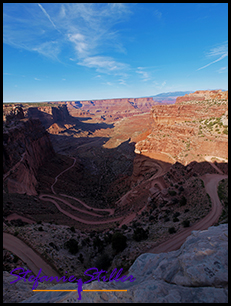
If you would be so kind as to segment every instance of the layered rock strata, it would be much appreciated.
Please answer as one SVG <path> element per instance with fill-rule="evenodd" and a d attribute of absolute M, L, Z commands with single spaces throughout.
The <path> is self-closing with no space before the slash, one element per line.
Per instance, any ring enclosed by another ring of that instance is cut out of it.
<path fill-rule="evenodd" d="M 12 121 L 10 126 L 5 126 L 3 130 L 3 183 L 8 192 L 13 193 L 18 193 L 32 195 L 36 195 L 37 193 L 35 187 L 37 183 L 36 174 L 38 169 L 46 159 L 48 159 L 54 155 L 54 151 L 48 134 L 38 119 L 23 119 L 19 121 Z"/>

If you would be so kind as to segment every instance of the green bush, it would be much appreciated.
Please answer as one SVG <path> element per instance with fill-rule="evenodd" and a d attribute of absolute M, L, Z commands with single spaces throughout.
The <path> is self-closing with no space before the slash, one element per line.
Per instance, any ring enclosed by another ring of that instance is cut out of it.
<path fill-rule="evenodd" d="M 127 242 L 127 237 L 120 233 L 117 232 L 113 234 L 112 239 L 112 247 L 116 252 L 120 252 L 124 250 L 127 246 L 126 240 Z"/>

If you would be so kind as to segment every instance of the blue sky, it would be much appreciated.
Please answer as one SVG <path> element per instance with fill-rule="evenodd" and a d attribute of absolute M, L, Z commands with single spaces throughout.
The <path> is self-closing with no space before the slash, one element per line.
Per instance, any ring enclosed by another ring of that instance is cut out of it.
<path fill-rule="evenodd" d="M 149 96 L 164 92 L 186 90 L 228 89 L 228 3 L 187 3 L 183 4 L 167 3 L 125 3 L 106 4 L 72 3 L 3 3 L 3 102 L 54 101 L 69 101 L 78 100 Z"/>

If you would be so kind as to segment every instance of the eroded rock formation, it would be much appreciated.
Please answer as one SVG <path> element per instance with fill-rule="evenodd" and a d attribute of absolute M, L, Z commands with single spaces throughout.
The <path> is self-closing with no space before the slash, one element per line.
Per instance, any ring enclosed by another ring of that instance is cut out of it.
<path fill-rule="evenodd" d="M 54 151 L 49 138 L 49 135 L 38 119 L 24 119 L 20 120 L 14 120 L 10 122 L 10 126 L 5 124 L 3 131 L 3 179 L 4 187 L 11 193 L 25 193 L 29 195 L 36 195 L 37 193 L 35 187 L 37 183 L 36 176 L 37 170 L 43 163 L 47 159 L 53 156 Z"/>
<path fill-rule="evenodd" d="M 136 152 L 144 153 L 153 151 L 159 153 L 163 152 L 172 156 L 174 160 L 178 160 L 184 163 L 193 160 L 201 161 L 199 157 L 207 154 L 227 158 L 228 156 L 227 136 L 228 132 L 228 92 L 218 91 L 200 91 L 177 98 L 175 105 L 157 105 L 152 108 L 151 113 L 153 120 L 153 129 L 151 134 L 145 139 L 136 144 Z"/>

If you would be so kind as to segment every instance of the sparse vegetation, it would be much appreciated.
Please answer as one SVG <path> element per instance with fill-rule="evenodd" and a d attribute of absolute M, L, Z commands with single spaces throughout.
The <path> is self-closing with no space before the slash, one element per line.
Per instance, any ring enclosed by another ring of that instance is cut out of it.
<path fill-rule="evenodd" d="M 174 190 L 168 190 L 169 195 L 171 196 L 175 196 L 176 195 L 176 191 Z"/>
<path fill-rule="evenodd" d="M 174 227 L 170 227 L 168 230 L 169 234 L 177 233 L 176 232 L 176 231 Z"/>
<path fill-rule="evenodd" d="M 189 227 L 190 225 L 190 221 L 188 220 L 184 220 L 182 223 L 183 227 Z"/>
<path fill-rule="evenodd" d="M 123 251 L 127 246 L 127 242 L 126 244 L 127 238 L 127 237 L 122 234 L 118 232 L 117 232 L 113 234 L 112 239 L 112 247 L 117 253 Z"/>
<path fill-rule="evenodd" d="M 148 238 L 149 231 L 148 230 L 144 230 L 142 227 L 139 227 L 135 229 L 134 232 L 133 238 L 135 241 L 139 241 L 144 240 Z"/>
<path fill-rule="evenodd" d="M 71 239 L 64 243 L 64 248 L 68 249 L 69 252 L 74 255 L 78 252 L 78 243 L 75 239 L 71 238 Z"/>

